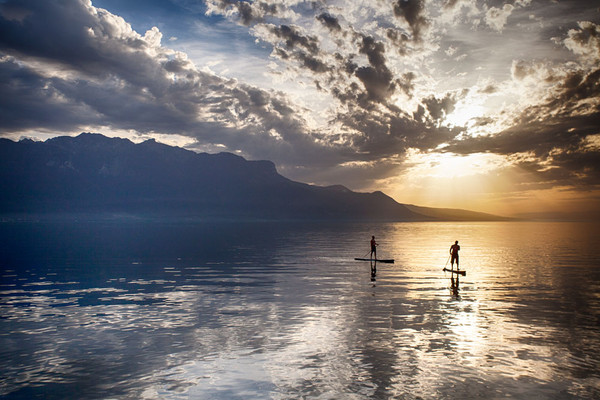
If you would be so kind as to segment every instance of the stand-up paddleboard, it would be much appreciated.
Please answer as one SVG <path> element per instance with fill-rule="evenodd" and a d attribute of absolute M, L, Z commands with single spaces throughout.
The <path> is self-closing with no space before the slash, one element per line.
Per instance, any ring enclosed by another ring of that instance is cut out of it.
<path fill-rule="evenodd" d="M 466 271 L 462 270 L 455 270 L 451 269 L 443 268 L 443 271 L 448 272 L 454 273 L 458 274 L 462 276 L 466 276 Z"/>
<path fill-rule="evenodd" d="M 354 260 L 361 261 L 370 261 L 382 263 L 394 263 L 394 259 L 381 259 L 363 258 L 354 258 Z"/>

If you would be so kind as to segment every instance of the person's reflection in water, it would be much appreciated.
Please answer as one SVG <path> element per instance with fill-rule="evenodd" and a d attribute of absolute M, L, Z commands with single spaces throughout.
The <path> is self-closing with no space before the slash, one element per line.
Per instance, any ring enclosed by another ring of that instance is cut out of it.
<path fill-rule="evenodd" d="M 371 261 L 370 265 L 371 267 L 371 281 L 375 281 L 376 279 L 376 261 Z"/>
<path fill-rule="evenodd" d="M 451 278 L 451 288 L 453 296 L 458 297 L 459 297 L 459 278 L 457 274 L 456 279 L 453 275 Z"/>

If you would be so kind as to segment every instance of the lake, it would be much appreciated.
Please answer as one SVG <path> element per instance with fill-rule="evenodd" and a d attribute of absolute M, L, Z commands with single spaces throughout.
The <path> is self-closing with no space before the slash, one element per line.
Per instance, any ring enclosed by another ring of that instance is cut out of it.
<path fill-rule="evenodd" d="M 600 226 L 593 223 L 511 222 L 442 223 L 238 223 L 149 222 L 131 220 L 95 222 L 0 222 L 0 399 L 408 399 L 509 398 L 526 399 L 600 399 Z M 449 246 L 459 240 L 461 269 L 467 272 L 458 282 L 442 270 L 447 264 Z M 376 276 L 372 276 L 370 263 L 353 260 L 368 253 L 371 235 L 377 236 L 379 258 L 395 258 L 395 264 L 376 264 Z"/>

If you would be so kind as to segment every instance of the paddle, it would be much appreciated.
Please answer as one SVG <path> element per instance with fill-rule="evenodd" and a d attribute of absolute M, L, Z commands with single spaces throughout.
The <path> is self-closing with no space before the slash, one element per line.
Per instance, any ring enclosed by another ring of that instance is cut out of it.
<path fill-rule="evenodd" d="M 450 254 L 447 260 L 443 269 L 444 273 L 446 270 L 446 268 L 448 263 L 450 259 Z"/>

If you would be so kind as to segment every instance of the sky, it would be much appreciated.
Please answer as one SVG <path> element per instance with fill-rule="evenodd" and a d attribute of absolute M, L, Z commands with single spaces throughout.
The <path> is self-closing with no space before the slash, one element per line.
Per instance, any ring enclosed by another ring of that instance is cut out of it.
<path fill-rule="evenodd" d="M 0 138 L 45 140 L 55 136 L 94 132 L 139 142 L 150 139 L 200 152 L 233 152 L 250 160 L 271 159 L 281 174 L 293 180 L 320 185 L 341 184 L 355 191 L 381 190 L 399 202 L 423 206 L 467 209 L 509 216 L 531 213 L 571 213 L 600 215 L 600 3 L 586 0 L 376 0 L 364 1 L 108 0 L 0 0 Z"/>

